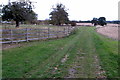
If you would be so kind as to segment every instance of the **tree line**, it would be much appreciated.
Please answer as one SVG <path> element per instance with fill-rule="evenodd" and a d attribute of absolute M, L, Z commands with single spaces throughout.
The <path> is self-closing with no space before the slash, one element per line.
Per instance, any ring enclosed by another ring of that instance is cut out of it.
<path fill-rule="evenodd" d="M 9 21 L 14 20 L 16 23 L 16 27 L 19 27 L 19 23 L 21 22 L 28 21 L 32 23 L 36 23 L 34 22 L 37 21 L 37 15 L 33 10 L 33 6 L 32 2 L 28 1 L 29 2 L 25 1 L 27 2 L 21 2 L 15 1 L 17 2 L 12 2 L 6 5 L 2 8 L 2 18 L 3 22 L 5 20 Z M 49 15 L 50 15 L 50 20 L 46 21 L 50 23 L 49 24 L 55 25 L 59 25 L 60 26 L 65 24 L 66 25 L 71 24 L 72 26 L 76 26 L 76 24 L 78 21 L 71 21 L 69 20 L 68 16 L 69 16 L 67 12 L 67 10 L 65 6 L 66 5 L 64 5 L 60 3 L 61 4 L 56 4 L 56 6 L 52 8 L 52 10 Z M 91 21 L 79 21 L 80 22 L 80 23 L 89 22 L 93 24 L 95 25 L 93 26 L 99 25 L 103 26 L 107 24 L 106 19 L 105 17 L 99 17 L 101 18 L 96 19 L 98 18 L 93 18 L 93 20 Z"/>
<path fill-rule="evenodd" d="M 16 27 L 19 27 L 19 23 L 22 22 L 27 21 L 32 22 L 36 20 L 37 20 L 37 15 L 33 10 L 32 2 L 28 1 L 29 2 L 25 1 L 27 2 L 22 2 L 14 1 L 16 2 L 12 2 L 6 5 L 2 8 L 2 15 L 3 13 L 2 18 L 2 20 L 5 21 L 5 20 L 9 21 L 14 20 L 16 23 Z M 50 19 L 49 23 L 53 24 L 54 25 L 59 25 L 68 24 L 69 22 L 69 20 L 67 10 L 66 10 L 64 5 L 62 4 L 57 4 L 55 8 L 51 8 L 54 10 L 48 15 L 50 15 Z"/>

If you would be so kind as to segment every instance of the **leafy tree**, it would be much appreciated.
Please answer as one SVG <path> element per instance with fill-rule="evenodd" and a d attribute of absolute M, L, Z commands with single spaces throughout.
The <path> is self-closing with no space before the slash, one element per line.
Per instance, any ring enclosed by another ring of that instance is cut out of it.
<path fill-rule="evenodd" d="M 50 19 L 51 19 L 50 23 L 54 25 L 68 24 L 69 23 L 68 14 L 65 9 L 65 6 L 62 4 L 58 4 L 57 3 L 56 8 L 51 8 L 54 10 L 48 15 L 50 15 Z"/>
<path fill-rule="evenodd" d="M 91 20 L 92 24 L 94 24 L 95 27 L 98 23 L 98 19 L 97 18 L 93 18 L 92 22 Z"/>
<path fill-rule="evenodd" d="M 2 19 L 3 20 L 12 20 L 16 21 L 16 27 L 19 27 L 19 22 L 27 21 L 31 21 L 35 19 L 37 19 L 37 14 L 35 14 L 35 13 L 32 9 L 32 7 L 31 2 L 13 2 L 9 4 L 4 6 L 2 9 L 2 14 L 3 12 Z"/>
<path fill-rule="evenodd" d="M 2 20 L 2 7 L 5 5 L 1 4 L 0 5 L 0 24 Z"/>
<path fill-rule="evenodd" d="M 106 22 L 106 18 L 104 17 L 100 17 L 99 19 L 95 18 L 94 17 L 92 21 L 91 21 L 93 25 L 94 23 L 94 26 L 99 25 L 103 26 L 107 24 Z"/>
<path fill-rule="evenodd" d="M 98 19 L 99 23 L 98 24 L 102 26 L 106 25 L 107 23 L 106 22 L 106 18 L 105 17 L 101 17 Z"/>

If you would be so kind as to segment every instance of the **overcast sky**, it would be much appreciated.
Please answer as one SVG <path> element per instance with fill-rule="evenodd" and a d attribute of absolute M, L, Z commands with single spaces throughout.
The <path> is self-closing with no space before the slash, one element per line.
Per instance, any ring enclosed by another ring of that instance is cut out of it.
<path fill-rule="evenodd" d="M 41 20 L 49 19 L 49 13 L 53 10 L 50 8 L 53 8 L 51 7 L 57 3 L 61 3 L 65 5 L 66 7 L 67 10 L 68 8 L 69 19 L 72 20 L 89 20 L 93 19 L 93 17 L 99 18 L 100 17 L 106 17 L 107 20 L 118 20 L 118 3 L 120 0 L 32 0 L 30 1 L 36 2 L 38 3 L 34 3 L 35 7 L 34 11 L 38 14 L 38 19 Z M 0 5 L 1 3 L 5 4 L 8 3 L 8 0 L 0 0 Z M 12 0 L 10 1 L 14 1 L 16 0 Z"/>

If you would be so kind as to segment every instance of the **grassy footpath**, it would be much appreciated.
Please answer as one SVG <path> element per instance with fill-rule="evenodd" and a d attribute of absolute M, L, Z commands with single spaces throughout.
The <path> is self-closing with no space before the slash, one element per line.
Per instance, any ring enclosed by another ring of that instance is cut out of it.
<path fill-rule="evenodd" d="M 43 78 L 58 77 L 66 77 L 71 76 L 68 70 L 76 66 L 80 66 L 80 68 L 77 68 L 77 72 L 73 77 L 89 78 L 93 78 L 98 76 L 95 74 L 96 70 L 96 68 L 94 62 L 95 61 L 93 57 L 96 55 L 98 56 L 100 60 L 100 64 L 105 71 L 106 71 L 106 75 L 109 77 L 118 77 L 118 75 L 117 71 L 118 65 L 117 60 L 118 58 L 117 41 L 114 41 L 98 34 L 99 33 L 96 33 L 93 27 L 80 27 L 76 32 L 76 33 L 68 37 L 60 39 L 54 40 L 44 41 L 38 42 L 34 42 L 28 43 L 31 45 L 26 45 L 23 47 L 19 47 L 6 50 L 3 50 L 3 77 L 6 78 L 21 78 L 26 77 L 39 78 Z M 66 60 L 63 62 L 60 61 L 67 55 L 68 56 Z"/>

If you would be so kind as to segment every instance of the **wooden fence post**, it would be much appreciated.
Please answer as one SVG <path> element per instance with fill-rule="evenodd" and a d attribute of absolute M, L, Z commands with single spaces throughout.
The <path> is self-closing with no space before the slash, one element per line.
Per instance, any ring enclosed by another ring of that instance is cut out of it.
<path fill-rule="evenodd" d="M 48 38 L 50 38 L 50 28 L 48 26 Z"/>
<path fill-rule="evenodd" d="M 38 31 L 38 40 L 40 40 L 40 28 Z"/>
<path fill-rule="evenodd" d="M 28 29 L 26 27 L 26 40 L 28 43 Z"/>
<path fill-rule="evenodd" d="M 13 32 L 11 28 L 10 30 L 10 38 L 12 44 L 13 42 Z"/>
<path fill-rule="evenodd" d="M 69 34 L 69 26 L 68 28 L 68 36 Z"/>
<path fill-rule="evenodd" d="M 57 38 L 59 38 L 59 29 L 57 32 Z"/>
<path fill-rule="evenodd" d="M 66 36 L 66 28 L 64 28 L 64 36 L 62 37 Z"/>

